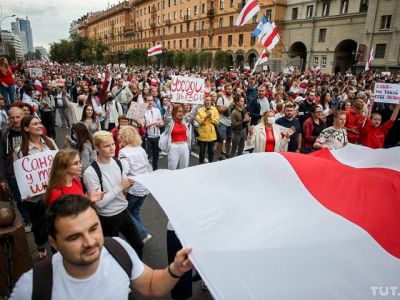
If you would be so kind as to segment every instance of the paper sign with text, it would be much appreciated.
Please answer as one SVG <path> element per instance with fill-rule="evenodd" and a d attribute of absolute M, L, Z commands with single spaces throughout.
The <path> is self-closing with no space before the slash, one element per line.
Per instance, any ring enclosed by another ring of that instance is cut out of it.
<path fill-rule="evenodd" d="M 43 75 L 43 70 L 40 68 L 30 68 L 29 71 L 31 77 L 42 77 Z"/>
<path fill-rule="evenodd" d="M 400 84 L 377 83 L 376 83 L 375 86 L 375 92 L 374 90 L 375 98 L 375 102 L 379 102 L 396 104 L 399 103 L 400 97 Z"/>
<path fill-rule="evenodd" d="M 21 158 L 14 162 L 14 169 L 17 182 L 21 195 L 21 199 L 26 199 L 28 196 L 33 197 L 33 196 L 42 194 L 46 191 L 50 173 L 51 167 L 54 157 L 59 150 L 53 150 L 51 151 L 47 151 L 34 154 Z"/>
<path fill-rule="evenodd" d="M 205 80 L 201 78 L 196 78 L 180 76 L 176 76 L 172 75 L 171 95 L 172 94 L 171 102 L 179 103 L 196 104 L 203 104 L 204 100 L 204 96 Z"/>

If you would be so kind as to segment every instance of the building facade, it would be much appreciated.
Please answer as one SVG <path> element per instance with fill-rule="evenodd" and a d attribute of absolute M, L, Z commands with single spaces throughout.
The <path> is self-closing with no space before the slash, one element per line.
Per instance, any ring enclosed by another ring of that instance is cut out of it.
<path fill-rule="evenodd" d="M 10 44 L 14 47 L 15 51 L 15 55 L 17 59 L 22 59 L 23 57 L 21 42 L 19 36 L 9 31 L 3 30 L 2 29 L 1 35 L 1 39 L 3 43 L 3 45 L 6 45 L 8 43 Z M 7 48 L 5 47 L 4 49 L 6 54 L 10 54 L 8 53 L 7 52 Z"/>
<path fill-rule="evenodd" d="M 49 53 L 48 53 L 47 49 L 42 46 L 38 46 L 33 49 L 35 49 L 35 53 L 37 49 L 40 53 L 41 57 L 48 57 Z"/>
<path fill-rule="evenodd" d="M 34 52 L 33 41 L 32 30 L 30 24 L 30 22 L 27 17 L 26 19 L 16 18 L 16 21 L 11 23 L 12 32 L 20 37 L 23 55 L 29 52 Z"/>
<path fill-rule="evenodd" d="M 289 62 L 304 69 L 316 64 L 320 66 L 323 72 L 344 72 L 350 68 L 359 71 L 363 69 L 372 47 L 375 51 L 375 58 L 372 63 L 372 68 L 379 69 L 399 69 L 399 61 L 400 38 L 399 34 L 400 24 L 400 0 L 321 0 L 305 1 L 299 0 L 287 0 L 286 12 L 281 31 L 285 48 L 282 52 Z"/>
<path fill-rule="evenodd" d="M 399 69 L 400 53 L 400 0 L 258 0 L 261 11 L 244 26 L 236 27 L 234 24 L 245 1 L 221 0 L 128 0 L 103 11 L 86 16 L 79 21 L 79 31 L 81 35 L 102 40 L 112 52 L 120 51 L 125 52 L 135 48 L 148 48 L 161 43 L 166 50 L 181 51 L 212 51 L 223 50 L 229 52 L 231 65 L 253 64 L 264 48 L 250 35 L 264 14 L 272 21 L 276 22 L 282 41 L 272 51 L 269 63 L 276 70 L 281 70 L 290 64 L 306 69 L 317 63 L 324 72 L 344 72 L 349 68 L 360 70 L 364 68 L 370 49 L 374 48 L 375 56 L 372 67 L 378 69 Z"/>

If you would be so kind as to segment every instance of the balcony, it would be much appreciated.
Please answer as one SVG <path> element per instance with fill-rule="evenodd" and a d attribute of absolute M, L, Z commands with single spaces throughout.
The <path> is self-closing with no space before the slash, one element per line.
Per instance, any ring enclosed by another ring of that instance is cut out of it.
<path fill-rule="evenodd" d="M 208 32 L 208 36 L 213 36 L 214 34 L 214 30 L 213 29 L 209 29 Z"/>
<path fill-rule="evenodd" d="M 165 23 L 166 26 L 171 26 L 171 20 L 166 20 Z"/>
<path fill-rule="evenodd" d="M 210 9 L 207 11 L 207 15 L 209 19 L 213 19 L 215 16 L 215 11 L 212 7 L 212 9 Z"/>
<path fill-rule="evenodd" d="M 185 23 L 186 22 L 190 22 L 190 15 L 185 15 L 184 18 Z"/>
<path fill-rule="evenodd" d="M 156 23 L 155 22 L 151 22 L 150 26 L 152 30 L 155 30 L 156 26 Z"/>

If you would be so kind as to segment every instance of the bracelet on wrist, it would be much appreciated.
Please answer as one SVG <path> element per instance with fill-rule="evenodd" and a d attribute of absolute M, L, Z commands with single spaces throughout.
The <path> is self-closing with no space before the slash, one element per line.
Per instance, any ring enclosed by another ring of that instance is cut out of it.
<path fill-rule="evenodd" d="M 174 278 L 177 279 L 181 278 L 183 276 L 179 276 L 175 274 L 171 271 L 170 265 L 168 265 L 168 269 L 167 267 L 169 275 Z"/>

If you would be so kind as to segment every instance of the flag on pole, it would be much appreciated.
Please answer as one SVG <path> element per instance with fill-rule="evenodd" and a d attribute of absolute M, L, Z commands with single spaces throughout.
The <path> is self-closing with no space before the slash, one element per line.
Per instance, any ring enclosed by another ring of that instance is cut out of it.
<path fill-rule="evenodd" d="M 262 53 L 256 62 L 253 69 L 251 73 L 252 74 L 254 73 L 258 65 L 259 65 L 263 64 L 267 62 L 269 57 L 268 54 L 268 53 L 265 48 Z"/>
<path fill-rule="evenodd" d="M 265 28 L 265 32 L 261 39 L 261 43 L 270 51 L 275 47 L 278 42 L 279 42 L 280 38 L 279 34 L 278 29 L 275 24 L 275 22 L 271 23 L 268 22 L 264 27 Z"/>
<path fill-rule="evenodd" d="M 241 11 L 235 24 L 237 26 L 241 26 L 247 23 L 253 16 L 257 14 L 260 9 L 260 7 L 257 2 L 256 0 L 249 0 L 245 5 Z"/>
<path fill-rule="evenodd" d="M 241 300 L 246 299 L 376 299 L 385 292 L 386 287 L 398 287 L 400 275 L 400 203 L 399 199 L 400 173 L 399 147 L 387 149 L 373 149 L 351 144 L 339 150 L 324 149 L 312 155 L 306 155 L 288 152 L 282 153 L 255 153 L 220 162 L 173 171 L 157 172 L 136 176 L 135 181 L 142 183 L 148 188 L 163 208 L 183 245 L 192 247 L 191 260 L 215 299 Z M 236 176 L 245 170 L 253 170 L 246 176 Z M 212 190 L 214 197 L 210 197 L 210 186 Z M 252 199 L 244 204 L 242 199 Z"/>
<path fill-rule="evenodd" d="M 372 47 L 367 63 L 365 65 L 365 71 L 368 71 L 371 65 L 373 58 L 374 60 L 373 54 L 374 56 L 374 48 Z"/>
<path fill-rule="evenodd" d="M 162 47 L 159 43 L 158 45 L 152 47 L 147 50 L 148 52 L 148 57 L 157 55 L 162 53 L 163 51 L 162 52 Z"/>
<path fill-rule="evenodd" d="M 268 23 L 268 18 L 265 16 L 263 16 L 262 19 L 254 30 L 252 34 L 252 37 L 256 37 L 260 35 L 262 32 L 262 30 L 265 24 Z"/>

